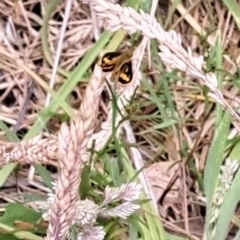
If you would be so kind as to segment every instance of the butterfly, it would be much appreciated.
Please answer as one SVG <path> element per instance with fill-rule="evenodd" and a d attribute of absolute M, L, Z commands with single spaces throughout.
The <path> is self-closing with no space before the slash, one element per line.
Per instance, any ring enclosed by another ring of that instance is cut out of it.
<path fill-rule="evenodd" d="M 101 61 L 100 65 L 102 69 L 103 72 L 112 72 L 110 79 L 111 82 L 117 83 L 123 86 L 125 86 L 131 82 L 133 77 L 132 64 L 131 60 L 133 53 L 133 51 L 134 50 L 130 49 L 124 52 L 109 52 L 104 54 Z"/>

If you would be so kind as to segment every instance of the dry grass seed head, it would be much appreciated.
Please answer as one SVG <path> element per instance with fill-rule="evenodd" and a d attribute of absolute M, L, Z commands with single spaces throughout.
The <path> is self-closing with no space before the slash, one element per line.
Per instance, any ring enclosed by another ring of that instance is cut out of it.
<path fill-rule="evenodd" d="M 87 148 L 87 144 L 94 130 L 96 122 L 96 117 L 98 113 L 98 106 L 101 93 L 103 89 L 102 78 L 102 73 L 100 67 L 96 65 L 92 76 L 86 89 L 82 104 L 79 111 L 79 116 L 75 123 L 72 121 L 69 128 L 66 124 L 62 124 L 59 134 L 58 153 L 59 151 L 59 172 L 55 198 L 54 202 L 50 211 L 51 211 L 48 230 L 46 239 L 50 239 L 55 236 L 59 239 L 63 238 L 67 236 L 69 227 L 73 219 L 75 208 L 75 204 L 78 199 L 78 190 L 79 188 L 81 171 L 83 166 L 83 162 L 88 160 Z"/>

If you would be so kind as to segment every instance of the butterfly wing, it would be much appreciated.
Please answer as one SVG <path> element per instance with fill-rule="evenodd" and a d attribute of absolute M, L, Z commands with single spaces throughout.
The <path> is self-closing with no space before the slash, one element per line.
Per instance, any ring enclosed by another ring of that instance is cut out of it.
<path fill-rule="evenodd" d="M 125 85 L 131 82 L 133 76 L 132 65 L 131 61 L 123 63 L 120 69 L 120 73 L 118 78 L 118 82 L 124 85 Z"/>
<path fill-rule="evenodd" d="M 123 53 L 120 52 L 109 52 L 105 54 L 104 54 L 102 58 L 101 64 L 100 65 L 104 73 L 105 72 L 109 72 L 113 71 L 114 67 L 115 68 L 118 57 Z"/>

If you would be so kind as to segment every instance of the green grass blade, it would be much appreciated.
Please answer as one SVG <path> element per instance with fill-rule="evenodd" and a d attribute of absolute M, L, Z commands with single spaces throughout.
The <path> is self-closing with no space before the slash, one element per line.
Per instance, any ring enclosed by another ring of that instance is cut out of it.
<path fill-rule="evenodd" d="M 216 230 L 214 240 L 225 240 L 227 236 L 229 226 L 230 222 L 240 198 L 240 171 L 238 171 L 232 183 L 230 188 L 226 194 L 224 198 L 224 200 L 220 209 L 216 227 Z"/>
<path fill-rule="evenodd" d="M 13 142 L 17 142 L 19 140 L 15 133 L 8 128 L 7 126 L 4 122 L 0 121 L 0 129 L 2 129 L 6 135 L 8 140 L 12 141 Z"/>
<path fill-rule="evenodd" d="M 223 159 L 223 156 L 226 144 L 228 131 L 229 131 L 229 127 L 231 119 L 231 118 L 229 113 L 225 113 L 225 114 L 221 121 L 219 125 L 216 129 L 208 155 L 204 174 L 204 188 L 207 201 L 207 214 L 205 228 L 205 234 L 208 229 L 208 224 L 210 217 L 211 209 L 211 205 L 213 198 L 216 186 L 217 186 L 219 171 L 220 173 L 220 167 L 222 163 Z"/>
<path fill-rule="evenodd" d="M 12 172 L 17 166 L 17 163 L 11 163 L 9 164 L 4 166 L 0 171 L 0 187 L 2 187 L 9 176 Z"/>
<path fill-rule="evenodd" d="M 46 186 L 50 189 L 52 189 L 52 185 L 53 179 L 51 176 L 50 172 L 48 171 L 47 170 L 45 167 L 39 164 L 34 164 L 35 169 L 36 171 L 42 179 Z"/>
<path fill-rule="evenodd" d="M 17 166 L 17 164 L 15 163 L 10 163 L 10 164 L 3 166 L 0 170 L 0 187 L 2 187 L 9 176 L 12 172 Z M 17 142 L 19 140 L 15 133 L 12 132 L 7 126 L 4 122 L 0 121 L 0 129 L 2 129 L 5 133 L 8 139 L 13 142 Z"/>
<path fill-rule="evenodd" d="M 239 30 L 240 28 L 240 7 L 239 2 L 238 4 L 236 0 L 222 0 L 224 4 L 225 4 L 229 11 L 233 16 L 238 27 Z"/>
<path fill-rule="evenodd" d="M 178 123 L 178 121 L 173 119 L 168 120 L 163 122 L 164 123 L 156 124 L 154 127 L 155 130 L 159 129 L 163 129 L 174 125 Z"/>
<path fill-rule="evenodd" d="M 216 55 L 216 69 L 221 69 L 222 67 L 222 46 L 221 39 L 221 35 L 220 33 L 218 34 L 217 43 L 215 47 Z M 223 113 L 223 106 L 221 104 L 217 104 L 216 111 L 216 122 L 219 123 L 221 121 Z M 220 71 L 221 72 L 217 72 L 218 88 L 220 91 L 222 88 L 222 72 Z"/>
<path fill-rule="evenodd" d="M 169 120 L 169 119 L 164 109 L 164 107 L 156 93 L 150 84 L 146 79 L 143 75 L 142 80 L 143 85 L 147 90 L 147 92 L 148 90 L 152 98 L 152 100 L 156 105 L 161 113 L 161 115 L 165 118 L 167 119 L 165 120 Z"/>
<path fill-rule="evenodd" d="M 233 145 L 234 146 L 229 156 L 230 159 L 234 160 L 238 160 L 240 163 L 240 141 L 238 140 L 234 143 L 230 145 Z M 234 140 L 233 138 L 232 140 Z"/>

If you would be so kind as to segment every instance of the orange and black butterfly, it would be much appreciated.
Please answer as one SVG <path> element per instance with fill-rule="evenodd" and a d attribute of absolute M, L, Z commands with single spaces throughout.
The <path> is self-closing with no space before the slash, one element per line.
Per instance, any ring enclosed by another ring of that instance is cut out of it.
<path fill-rule="evenodd" d="M 130 49 L 125 52 L 109 52 L 103 55 L 100 66 L 101 66 L 103 72 L 112 72 L 111 76 L 110 81 L 119 83 L 120 85 L 125 86 L 131 82 L 133 77 L 132 64 L 131 60 L 133 53 L 133 51 L 134 50 Z"/>

